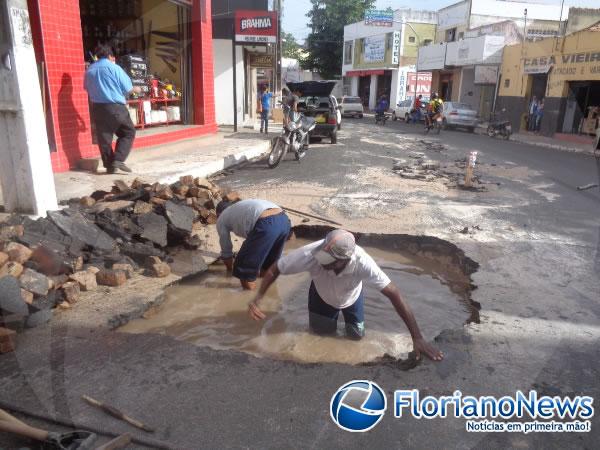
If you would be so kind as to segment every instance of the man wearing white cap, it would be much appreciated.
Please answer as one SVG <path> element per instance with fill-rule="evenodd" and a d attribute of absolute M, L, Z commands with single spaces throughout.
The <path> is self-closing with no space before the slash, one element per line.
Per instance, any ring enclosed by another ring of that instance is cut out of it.
<path fill-rule="evenodd" d="M 259 303 L 270 286 L 280 274 L 287 275 L 305 272 L 310 272 L 312 280 L 309 292 L 309 326 L 316 334 L 336 334 L 338 314 L 343 313 L 346 329 L 346 335 L 354 340 L 364 337 L 364 305 L 363 282 L 380 290 L 392 303 L 397 312 L 406 324 L 412 337 L 417 358 L 424 354 L 433 360 L 439 361 L 443 358 L 443 354 L 424 340 L 410 308 L 402 299 L 399 290 L 366 252 L 360 246 L 356 245 L 354 237 L 350 232 L 343 230 L 335 230 L 328 233 L 325 239 L 302 247 L 281 258 L 268 269 L 258 292 L 249 306 L 249 314 L 255 320 L 263 320 L 266 316 L 259 308 Z"/>

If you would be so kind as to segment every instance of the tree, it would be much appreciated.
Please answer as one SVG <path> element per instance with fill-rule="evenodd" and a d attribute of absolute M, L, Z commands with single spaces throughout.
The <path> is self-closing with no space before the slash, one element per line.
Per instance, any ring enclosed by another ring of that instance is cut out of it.
<path fill-rule="evenodd" d="M 283 32 L 281 38 L 282 36 L 282 56 L 288 58 L 296 59 L 300 60 L 300 46 L 297 42 L 295 38 L 291 33 L 287 33 Z"/>
<path fill-rule="evenodd" d="M 312 9 L 306 14 L 310 21 L 308 25 L 312 30 L 306 41 L 308 55 L 302 62 L 303 69 L 316 70 L 324 79 L 338 78 L 341 72 L 344 42 L 343 43 L 344 29 L 345 25 L 363 20 L 365 11 L 374 7 L 375 0 L 311 0 Z"/>

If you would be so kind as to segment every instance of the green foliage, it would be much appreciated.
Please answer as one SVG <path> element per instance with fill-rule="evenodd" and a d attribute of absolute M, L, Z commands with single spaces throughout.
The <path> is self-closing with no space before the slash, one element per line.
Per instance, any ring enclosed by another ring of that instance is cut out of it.
<path fill-rule="evenodd" d="M 342 60 L 344 43 L 343 38 L 345 25 L 363 20 L 365 11 L 373 8 L 375 0 L 311 0 L 312 8 L 307 14 L 310 21 L 308 25 L 312 31 L 309 35 L 306 42 L 308 55 L 302 62 L 303 69 L 316 70 L 324 79 L 338 78 L 341 74 Z"/>
<path fill-rule="evenodd" d="M 293 35 L 289 33 L 282 32 L 282 56 L 288 58 L 301 59 L 300 50 L 301 50 L 300 46 L 297 42 Z"/>

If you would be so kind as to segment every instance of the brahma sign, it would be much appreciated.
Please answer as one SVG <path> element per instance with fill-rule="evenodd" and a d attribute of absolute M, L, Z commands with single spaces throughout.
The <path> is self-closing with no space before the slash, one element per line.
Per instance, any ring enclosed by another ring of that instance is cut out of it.
<path fill-rule="evenodd" d="M 235 38 L 237 42 L 259 44 L 275 43 L 277 35 L 277 13 L 272 11 L 239 10 L 235 12 Z"/>

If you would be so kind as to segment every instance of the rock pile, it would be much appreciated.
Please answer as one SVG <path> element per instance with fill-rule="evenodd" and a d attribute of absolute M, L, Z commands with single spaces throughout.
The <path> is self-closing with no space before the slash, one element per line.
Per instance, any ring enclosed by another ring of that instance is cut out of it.
<path fill-rule="evenodd" d="M 78 300 L 81 292 L 96 290 L 98 285 L 116 287 L 121 286 L 139 270 L 151 277 L 167 277 L 176 267 L 177 275 L 184 276 L 206 270 L 206 264 L 196 250 L 201 242 L 196 232 L 217 220 L 215 209 L 222 197 L 229 199 L 236 197 L 235 193 L 224 195 L 219 188 L 206 179 L 185 176 L 173 184 L 149 184 L 137 179 L 130 185 L 122 181 L 116 181 L 111 192 L 97 191 L 87 197 L 70 201 L 65 209 L 48 213 L 47 217 L 33 220 L 25 216 L 14 215 L 0 225 L 0 324 L 32 327 L 48 321 L 55 306 L 67 309 Z"/>

